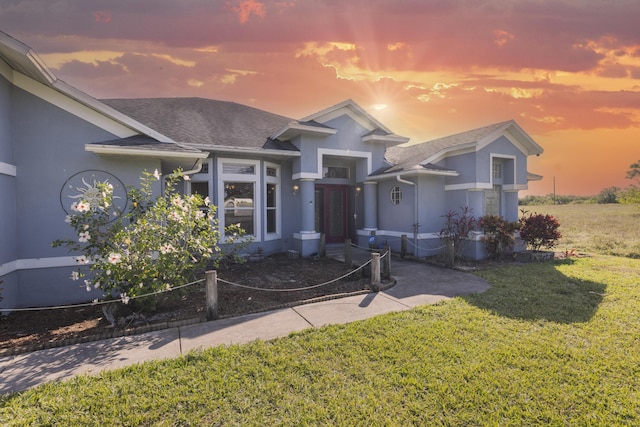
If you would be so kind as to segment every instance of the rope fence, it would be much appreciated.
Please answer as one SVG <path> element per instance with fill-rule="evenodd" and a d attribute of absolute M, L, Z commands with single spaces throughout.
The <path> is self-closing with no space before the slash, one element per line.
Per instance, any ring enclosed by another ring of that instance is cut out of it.
<path fill-rule="evenodd" d="M 354 269 L 337 278 L 321 283 L 304 287 L 279 289 L 264 288 L 240 284 L 228 281 L 217 277 L 217 272 L 213 271 L 215 280 L 211 283 L 210 272 L 205 272 L 205 278 L 196 280 L 182 285 L 144 294 L 129 297 L 127 296 L 111 300 L 95 300 L 85 303 L 71 304 L 54 306 L 19 308 L 0 308 L 0 313 L 5 312 L 22 312 L 79 308 L 112 304 L 116 302 L 120 302 L 127 304 L 129 301 L 162 294 L 174 291 L 205 282 L 207 289 L 207 298 L 208 312 L 211 313 L 208 317 L 217 318 L 217 282 L 240 288 L 265 292 L 296 292 L 319 288 L 335 283 L 357 273 L 362 271 L 369 266 L 371 267 L 371 289 L 377 291 L 381 282 L 380 277 L 380 261 L 389 256 L 384 265 L 384 276 L 390 276 L 390 249 L 388 249 L 382 254 L 375 252 L 371 252 L 371 259 Z M 211 310 L 212 304 L 215 304 L 215 309 Z M 370 252 L 370 247 L 365 249 Z"/>

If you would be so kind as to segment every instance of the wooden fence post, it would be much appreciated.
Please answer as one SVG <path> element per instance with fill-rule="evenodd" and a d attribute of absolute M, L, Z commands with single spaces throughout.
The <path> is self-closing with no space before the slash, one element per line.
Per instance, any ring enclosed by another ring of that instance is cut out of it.
<path fill-rule="evenodd" d="M 376 252 L 372 252 L 371 255 L 372 256 L 371 263 L 371 280 L 370 285 L 372 290 L 375 292 L 379 291 L 380 285 L 381 284 L 380 277 L 380 253 Z"/>
<path fill-rule="evenodd" d="M 401 235 L 401 249 L 400 253 L 402 259 L 403 258 L 406 256 L 407 252 L 407 236 L 408 235 L 405 234 Z"/>
<path fill-rule="evenodd" d="M 454 241 L 451 239 L 447 239 L 445 242 L 445 251 L 444 255 L 445 259 L 444 258 L 445 267 L 447 268 L 451 268 L 454 266 L 455 260 L 455 248 Z"/>
<path fill-rule="evenodd" d="M 345 241 L 344 254 L 344 261 L 346 266 L 350 268 L 352 264 L 351 247 L 351 239 L 346 239 Z"/>
<path fill-rule="evenodd" d="M 217 276 L 217 270 L 205 271 L 206 283 L 206 292 L 207 320 L 213 320 L 219 318 L 218 307 L 218 299 Z"/>

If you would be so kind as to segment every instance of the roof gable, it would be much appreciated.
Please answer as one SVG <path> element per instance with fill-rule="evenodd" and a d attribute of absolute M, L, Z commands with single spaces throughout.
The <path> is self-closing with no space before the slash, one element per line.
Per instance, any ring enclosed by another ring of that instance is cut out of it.
<path fill-rule="evenodd" d="M 421 143 L 406 146 L 392 147 L 387 151 L 386 158 L 397 167 L 410 168 L 417 165 L 425 165 L 437 162 L 448 156 L 477 151 L 494 141 L 501 136 L 507 137 L 511 143 L 527 155 L 540 154 L 544 151 L 514 120 L 502 122 Z"/>

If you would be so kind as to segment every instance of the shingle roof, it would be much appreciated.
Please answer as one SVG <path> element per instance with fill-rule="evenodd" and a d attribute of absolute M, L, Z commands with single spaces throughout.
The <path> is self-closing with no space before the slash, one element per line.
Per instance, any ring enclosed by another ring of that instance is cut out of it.
<path fill-rule="evenodd" d="M 386 153 L 386 158 L 393 166 L 385 172 L 391 172 L 405 170 L 418 169 L 422 167 L 437 168 L 437 165 L 420 165 L 426 160 L 441 152 L 454 148 L 474 144 L 484 137 L 489 135 L 513 121 L 506 121 L 480 128 L 420 143 L 407 146 L 400 146 L 390 147 Z"/>
<path fill-rule="evenodd" d="M 112 146 L 126 148 L 131 148 L 154 151 L 166 151 L 188 153 L 200 153 L 201 151 L 197 149 L 174 143 L 160 142 L 152 138 L 145 135 L 134 135 L 134 136 L 112 140 L 92 143 L 92 145 Z"/>
<path fill-rule="evenodd" d="M 284 143 L 274 144 L 268 137 L 293 119 L 232 102 L 198 98 L 146 98 L 144 99 L 107 99 L 102 102 L 180 143 L 193 144 L 199 147 L 210 146 L 213 150 L 217 147 L 227 147 L 245 149 L 267 149 L 296 150 L 291 144 Z"/>

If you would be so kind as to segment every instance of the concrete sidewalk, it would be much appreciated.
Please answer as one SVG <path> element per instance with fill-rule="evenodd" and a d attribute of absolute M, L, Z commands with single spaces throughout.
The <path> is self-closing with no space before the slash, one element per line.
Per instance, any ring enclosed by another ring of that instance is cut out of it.
<path fill-rule="evenodd" d="M 177 357 L 196 349 L 284 337 L 294 332 L 330 324 L 342 324 L 365 319 L 384 313 L 407 310 L 416 306 L 432 304 L 445 299 L 461 295 L 483 292 L 490 287 L 485 281 L 474 275 L 453 270 L 447 270 L 423 264 L 394 258 L 392 262 L 392 275 L 397 281 L 396 285 L 386 291 L 326 301 L 268 312 L 254 314 L 202 323 L 142 334 L 73 345 L 0 358 L 0 394 L 24 390 L 46 382 L 67 379 L 80 374 L 94 374 L 104 370 L 120 368 L 145 361 Z"/>

